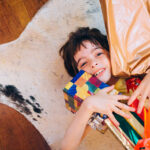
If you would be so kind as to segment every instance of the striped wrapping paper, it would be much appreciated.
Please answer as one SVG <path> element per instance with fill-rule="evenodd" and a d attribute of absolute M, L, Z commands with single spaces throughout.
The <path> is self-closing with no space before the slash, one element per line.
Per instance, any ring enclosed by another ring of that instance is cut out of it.
<path fill-rule="evenodd" d="M 72 112 L 74 113 L 78 110 L 82 103 L 88 96 L 96 94 L 99 90 L 109 86 L 108 85 L 102 82 L 94 76 L 91 75 L 81 70 L 65 87 L 63 90 L 64 92 L 64 97 L 67 109 Z M 137 143 L 140 138 L 141 140 L 144 136 L 144 132 L 143 111 L 142 112 L 139 116 L 136 112 L 125 112 L 128 113 L 132 116 L 130 119 L 126 119 L 114 113 L 115 118 L 119 121 L 120 125 L 119 127 L 116 127 L 110 119 L 108 119 L 106 115 L 100 114 L 97 113 L 97 115 L 100 119 L 104 121 L 110 129 L 122 143 L 126 148 L 127 149 L 132 150 Z M 133 92 L 139 84 L 140 82 L 141 81 L 137 78 L 133 78 L 125 81 L 126 85 L 124 85 L 126 91 L 129 93 Z M 113 91 L 108 94 L 122 94 L 116 90 L 113 90 Z M 138 104 L 138 100 L 135 100 L 135 101 L 132 106 L 136 108 Z M 117 85 L 121 86 L 119 85 L 117 81 Z M 103 121 L 99 122 L 102 123 L 102 122 Z M 116 85 L 115 88 L 117 87 Z"/>

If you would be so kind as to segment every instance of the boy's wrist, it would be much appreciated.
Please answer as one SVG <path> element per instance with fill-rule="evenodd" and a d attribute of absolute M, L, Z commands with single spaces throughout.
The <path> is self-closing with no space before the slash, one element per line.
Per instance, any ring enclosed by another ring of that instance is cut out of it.
<path fill-rule="evenodd" d="M 82 104 L 86 112 L 90 115 L 92 115 L 93 111 L 93 108 L 90 102 L 90 98 L 91 96 L 87 98 L 83 103 L 84 104 Z"/>

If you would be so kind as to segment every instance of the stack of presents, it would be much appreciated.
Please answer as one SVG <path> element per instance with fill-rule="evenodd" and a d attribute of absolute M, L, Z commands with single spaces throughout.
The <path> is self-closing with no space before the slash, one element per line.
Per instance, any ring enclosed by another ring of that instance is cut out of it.
<path fill-rule="evenodd" d="M 125 112 L 130 114 L 131 118 L 129 119 L 124 118 L 114 113 L 115 118 L 119 121 L 120 125 L 119 127 L 116 127 L 111 120 L 109 120 L 107 116 L 104 114 L 94 113 L 91 117 L 88 123 L 91 127 L 103 133 L 106 131 L 107 127 L 112 131 L 127 149 L 132 150 L 140 139 L 144 138 L 144 110 L 147 111 L 146 107 L 145 109 L 143 109 L 141 114 L 137 114 L 136 112 Z M 105 83 L 101 82 L 98 78 L 87 73 L 82 70 L 65 86 L 64 90 L 64 96 L 67 109 L 73 113 L 77 112 L 80 107 L 82 103 L 88 96 L 96 94 L 98 91 L 109 86 Z M 118 80 L 117 84 L 115 85 L 116 89 L 123 90 L 127 92 L 127 94 L 131 93 L 136 89 L 140 82 L 140 78 L 130 78 L 125 80 L 122 79 Z M 114 89 L 108 94 L 121 94 L 120 92 Z M 131 107 L 133 107 L 137 108 L 138 102 L 138 100 L 135 100 Z M 125 82 L 125 85 L 121 84 Z M 122 85 L 122 87 L 116 87 L 119 86 Z M 126 87 L 127 89 L 124 88 Z"/>
<path fill-rule="evenodd" d="M 148 0 L 143 1 L 141 0 L 134 0 L 130 1 L 122 0 L 120 1 L 116 0 L 112 0 L 106 1 L 100 0 L 101 5 L 108 38 L 110 49 L 110 54 L 112 67 L 112 71 L 113 75 L 117 76 L 124 77 L 119 79 L 115 85 L 115 89 L 108 94 L 122 94 L 131 95 L 136 89 L 140 83 L 141 79 L 134 76 L 144 74 L 150 67 L 150 11 L 150 4 Z M 150 111 L 146 105 L 145 106 L 140 114 L 137 114 L 137 111 L 133 112 L 125 112 L 130 114 L 131 118 L 129 119 L 124 118 L 114 113 L 115 118 L 119 121 L 120 124 L 119 127 L 115 126 L 113 123 L 105 114 L 93 113 L 88 123 L 91 127 L 98 130 L 103 133 L 104 133 L 108 127 L 116 136 L 128 150 L 139 150 L 143 149 L 148 150 L 150 149 L 150 130 L 147 128 L 150 128 Z M 88 96 L 96 94 L 100 90 L 110 85 L 108 85 L 102 82 L 94 76 L 90 75 L 82 70 L 64 87 L 64 96 L 67 109 L 73 113 L 76 113 L 80 107 L 82 103 Z M 136 109 L 140 100 L 136 99 L 131 106 Z"/>

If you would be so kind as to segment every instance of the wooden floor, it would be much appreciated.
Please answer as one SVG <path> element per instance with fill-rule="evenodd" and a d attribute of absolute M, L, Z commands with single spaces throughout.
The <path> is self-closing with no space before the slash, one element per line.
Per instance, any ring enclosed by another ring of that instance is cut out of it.
<path fill-rule="evenodd" d="M 0 104 L 0 150 L 51 150 L 51 149 L 48 145 L 45 140 L 39 132 L 25 117 L 15 110 L 11 108 L 6 105 L 2 104 Z"/>
<path fill-rule="evenodd" d="M 0 44 L 4 43 L 9 42 L 16 39 L 24 29 L 28 23 L 30 21 L 37 11 L 47 0 L 0 0 Z"/>

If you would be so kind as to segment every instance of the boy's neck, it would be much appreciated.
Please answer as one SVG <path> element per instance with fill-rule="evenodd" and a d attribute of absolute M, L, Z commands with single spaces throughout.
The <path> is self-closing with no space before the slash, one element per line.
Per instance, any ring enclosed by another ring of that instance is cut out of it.
<path fill-rule="evenodd" d="M 106 83 L 109 85 L 113 85 L 117 82 L 119 78 L 117 77 L 112 76 L 111 79 Z"/>

